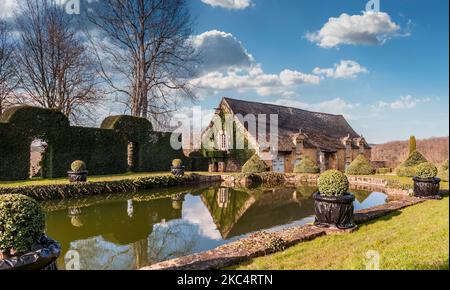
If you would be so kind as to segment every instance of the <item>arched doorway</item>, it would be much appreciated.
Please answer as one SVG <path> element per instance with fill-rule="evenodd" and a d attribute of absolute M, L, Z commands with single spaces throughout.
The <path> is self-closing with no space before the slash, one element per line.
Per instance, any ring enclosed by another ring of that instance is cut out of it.
<path fill-rule="evenodd" d="M 46 152 L 48 149 L 48 143 L 42 139 L 36 138 L 31 142 L 30 147 L 30 169 L 29 173 L 30 173 L 29 177 L 32 178 L 43 178 L 44 176 L 45 168 L 45 164 L 44 160 Z"/>
<path fill-rule="evenodd" d="M 140 158 L 139 157 L 139 144 L 136 142 L 129 142 L 127 148 L 127 168 L 129 172 L 134 172 L 138 171 Z"/>

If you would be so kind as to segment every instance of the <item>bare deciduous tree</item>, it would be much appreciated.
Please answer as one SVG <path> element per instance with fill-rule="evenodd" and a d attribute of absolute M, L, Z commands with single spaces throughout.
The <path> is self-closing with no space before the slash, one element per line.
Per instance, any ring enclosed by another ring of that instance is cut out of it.
<path fill-rule="evenodd" d="M 64 11 L 62 7 L 46 0 L 26 0 L 17 21 L 17 27 L 20 32 L 20 40 L 18 54 L 19 71 L 21 76 L 20 89 L 22 90 L 21 95 L 25 96 L 27 103 L 47 108 L 51 108 L 59 110 L 78 124 L 85 117 L 89 116 L 93 107 L 101 98 L 102 94 L 98 88 L 99 80 L 97 70 L 85 44 L 82 40 L 79 28 L 73 18 Z"/>
<path fill-rule="evenodd" d="M 5 21 L 0 20 L 0 115 L 6 109 L 14 103 L 14 101 L 12 98 L 13 94 L 18 82 L 16 75 L 14 55 L 14 49 L 10 27 Z"/>
<path fill-rule="evenodd" d="M 178 100 L 195 98 L 189 88 L 189 79 L 192 74 L 192 66 L 194 62 L 194 50 L 190 41 L 192 24 L 185 0 L 106 0 L 100 2 L 89 17 L 101 35 L 96 37 L 92 37 L 92 43 L 102 67 L 102 74 L 115 93 L 119 93 L 126 96 L 126 103 L 134 116 L 150 118 L 156 121 L 160 120 L 162 115 L 171 112 Z"/>

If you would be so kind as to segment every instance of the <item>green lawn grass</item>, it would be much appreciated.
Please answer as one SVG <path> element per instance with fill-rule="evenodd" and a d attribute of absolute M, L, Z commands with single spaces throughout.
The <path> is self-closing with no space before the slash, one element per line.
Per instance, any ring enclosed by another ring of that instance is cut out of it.
<path fill-rule="evenodd" d="M 366 269 L 367 260 L 366 255 L 369 251 L 377 251 L 380 255 L 380 269 L 385 270 L 411 270 L 434 269 L 449 269 L 449 198 L 439 201 L 428 201 L 422 204 L 408 208 L 367 224 L 361 226 L 356 233 L 322 237 L 312 241 L 300 244 L 283 252 L 260 258 L 255 259 L 249 262 L 232 268 L 242 270 L 288 270 L 322 270 L 332 269 L 341 270 Z"/>

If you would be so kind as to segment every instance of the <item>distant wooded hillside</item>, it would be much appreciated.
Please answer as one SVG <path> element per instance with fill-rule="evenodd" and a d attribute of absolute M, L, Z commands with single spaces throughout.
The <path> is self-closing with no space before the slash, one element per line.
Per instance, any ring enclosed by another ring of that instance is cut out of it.
<path fill-rule="evenodd" d="M 407 157 L 409 150 L 409 141 L 395 141 L 383 144 L 373 145 L 372 156 L 372 161 L 385 161 L 388 167 L 394 168 L 401 164 Z M 449 137 L 441 137 L 439 138 L 433 138 L 417 141 L 417 148 L 431 163 L 440 164 L 449 158 Z"/>

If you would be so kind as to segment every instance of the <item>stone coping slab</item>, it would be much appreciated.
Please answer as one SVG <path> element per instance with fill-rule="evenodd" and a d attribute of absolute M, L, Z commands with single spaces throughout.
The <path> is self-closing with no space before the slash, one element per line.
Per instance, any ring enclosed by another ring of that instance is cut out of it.
<path fill-rule="evenodd" d="M 210 270 L 221 269 L 247 261 L 251 259 L 275 253 L 303 242 L 312 240 L 325 235 L 346 234 L 353 231 L 342 231 L 335 229 L 325 229 L 316 227 L 312 225 L 307 225 L 285 229 L 275 233 L 260 232 L 232 243 L 217 248 L 209 251 L 188 256 L 163 262 L 142 268 L 142 270 Z M 362 224 L 388 215 L 404 208 L 424 202 L 426 200 L 412 197 L 403 197 L 392 200 L 387 204 L 356 212 L 354 216 L 354 221 L 358 224 Z"/>

